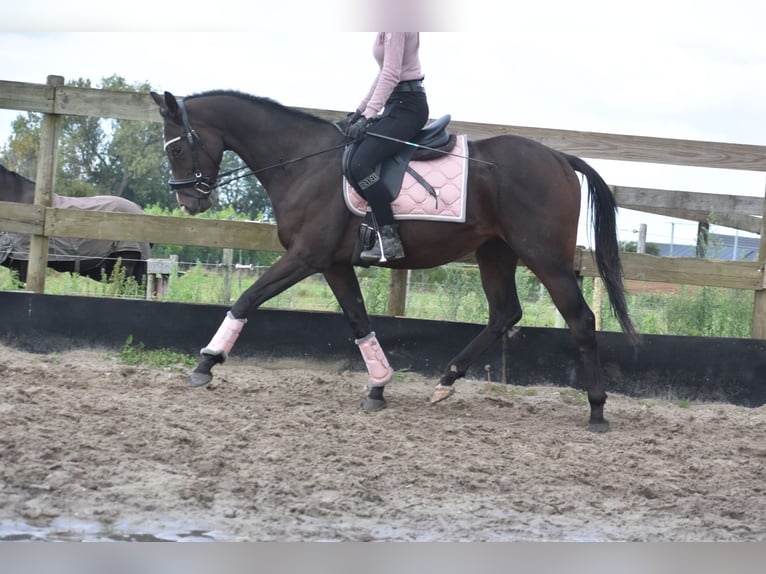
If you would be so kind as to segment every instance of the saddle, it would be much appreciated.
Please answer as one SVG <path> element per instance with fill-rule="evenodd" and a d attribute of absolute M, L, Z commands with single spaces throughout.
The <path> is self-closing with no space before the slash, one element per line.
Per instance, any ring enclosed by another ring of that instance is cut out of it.
<path fill-rule="evenodd" d="M 447 133 L 446 129 L 451 119 L 451 115 L 445 115 L 434 121 L 422 129 L 412 140 L 412 145 L 407 146 L 395 155 L 378 165 L 375 172 L 380 178 L 388 192 L 392 201 L 398 196 L 401 189 L 405 173 L 409 173 L 414 178 L 433 196 L 437 197 L 436 192 L 428 182 L 409 166 L 409 162 L 413 160 L 426 161 L 440 157 L 449 152 L 455 147 L 457 139 L 455 135 Z M 342 158 L 342 168 L 345 177 L 362 196 L 363 194 L 350 174 L 350 161 L 360 142 L 355 142 L 346 146 Z M 375 137 L 373 134 L 366 137 Z M 374 124 L 372 130 L 374 134 Z"/>

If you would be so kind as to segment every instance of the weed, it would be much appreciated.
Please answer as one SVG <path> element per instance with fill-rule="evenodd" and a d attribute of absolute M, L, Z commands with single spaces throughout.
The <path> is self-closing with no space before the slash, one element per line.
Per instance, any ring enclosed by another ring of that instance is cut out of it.
<path fill-rule="evenodd" d="M 529 397 L 537 395 L 537 390 L 533 388 L 499 383 L 489 382 L 485 383 L 484 392 L 490 396 L 503 398 L 507 400 L 513 400 L 522 397 Z"/>
<path fill-rule="evenodd" d="M 156 368 L 176 368 L 194 366 L 197 361 L 191 356 L 165 349 L 161 349 L 145 350 L 142 342 L 134 343 L 132 335 L 129 335 L 125 343 L 121 348 L 117 357 L 118 361 L 123 364 L 132 365 L 143 365 Z"/>
<path fill-rule="evenodd" d="M 559 396 L 562 402 L 569 405 L 581 406 L 587 404 L 588 400 L 587 397 L 587 393 L 579 390 L 573 389 L 563 389 L 559 392 Z"/>
<path fill-rule="evenodd" d="M 394 379 L 398 382 L 402 382 L 406 379 L 406 374 L 411 371 L 410 367 L 406 367 L 406 368 L 396 370 L 394 375 Z"/>

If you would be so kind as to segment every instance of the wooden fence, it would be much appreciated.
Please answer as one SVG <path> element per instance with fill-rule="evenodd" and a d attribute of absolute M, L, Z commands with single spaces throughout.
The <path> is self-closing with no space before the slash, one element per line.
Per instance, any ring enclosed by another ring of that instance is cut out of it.
<path fill-rule="evenodd" d="M 161 123 L 157 108 L 148 93 L 119 92 L 65 86 L 61 76 L 48 76 L 47 85 L 0 81 L 0 108 L 43 113 L 34 206 L 0 202 L 0 230 L 32 234 L 28 286 L 32 291 L 43 292 L 48 238 L 57 236 L 144 241 L 158 243 L 272 251 L 282 251 L 273 225 L 257 223 L 55 209 L 51 206 L 60 120 L 63 115 L 90 116 Z M 762 198 L 612 186 L 620 207 L 705 222 L 715 212 L 715 223 L 761 234 L 758 262 L 749 262 L 654 256 L 630 253 L 622 254 L 626 279 L 753 290 L 755 294 L 752 327 L 753 338 L 766 339 L 766 280 L 764 274 L 766 255 L 766 234 L 763 229 L 766 204 Z M 574 155 L 589 158 L 766 172 L 766 146 L 682 140 L 452 121 L 451 130 L 476 138 L 505 134 L 521 135 Z M 396 271 L 393 275 L 389 312 L 403 316 L 405 308 L 405 275 Z M 573 268 L 583 277 L 597 277 L 596 267 L 590 251 L 578 250 Z M 332 120 L 343 118 L 344 112 L 306 109 L 310 113 Z"/>

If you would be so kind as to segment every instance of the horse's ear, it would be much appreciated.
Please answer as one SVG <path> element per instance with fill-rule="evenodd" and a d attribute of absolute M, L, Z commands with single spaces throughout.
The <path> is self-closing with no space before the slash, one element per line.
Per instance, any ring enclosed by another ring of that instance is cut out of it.
<path fill-rule="evenodd" d="M 173 119 L 178 116 L 179 110 L 176 98 L 169 92 L 165 91 L 163 96 L 154 91 L 150 91 L 151 96 L 160 109 L 161 116 L 169 119 Z"/>
<path fill-rule="evenodd" d="M 169 112 L 173 113 L 178 110 L 177 100 L 175 96 L 168 91 L 164 91 L 164 100 Z"/>
<path fill-rule="evenodd" d="M 162 107 L 164 102 L 161 95 L 154 91 L 150 91 L 150 95 L 155 102 L 158 106 Z"/>

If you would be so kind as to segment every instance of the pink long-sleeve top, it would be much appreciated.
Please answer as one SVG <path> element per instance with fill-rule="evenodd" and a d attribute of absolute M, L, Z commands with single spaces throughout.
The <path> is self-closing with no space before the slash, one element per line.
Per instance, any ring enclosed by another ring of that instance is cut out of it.
<path fill-rule="evenodd" d="M 382 32 L 377 35 L 373 48 L 373 55 L 380 67 L 379 72 L 368 93 L 358 108 L 366 118 L 371 119 L 379 113 L 399 82 L 422 79 L 423 75 L 421 70 L 418 51 L 419 45 L 419 32 Z"/>

